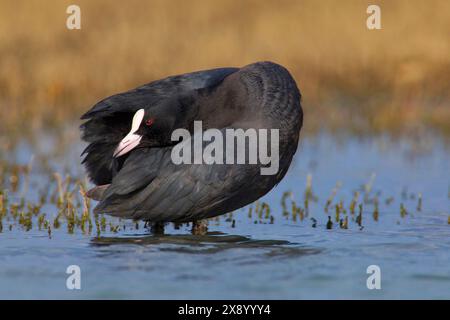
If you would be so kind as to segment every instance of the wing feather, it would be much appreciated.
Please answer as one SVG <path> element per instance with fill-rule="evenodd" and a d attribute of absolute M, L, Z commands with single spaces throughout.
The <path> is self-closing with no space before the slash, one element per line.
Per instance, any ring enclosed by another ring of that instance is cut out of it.
<path fill-rule="evenodd" d="M 215 87 L 227 76 L 237 71 L 237 68 L 220 68 L 174 76 L 152 82 L 132 90 L 109 97 L 99 102 L 90 110 L 83 115 L 80 119 L 89 119 L 80 126 L 82 133 L 82 139 L 89 143 L 82 155 L 85 155 L 83 162 L 88 172 L 90 179 L 97 185 L 109 184 L 117 171 L 112 156 L 114 149 L 127 132 L 134 112 L 143 107 L 153 107 L 177 102 L 177 97 L 196 96 L 197 90 L 203 90 Z M 184 99 L 190 103 L 195 103 L 195 97 L 194 100 Z"/>

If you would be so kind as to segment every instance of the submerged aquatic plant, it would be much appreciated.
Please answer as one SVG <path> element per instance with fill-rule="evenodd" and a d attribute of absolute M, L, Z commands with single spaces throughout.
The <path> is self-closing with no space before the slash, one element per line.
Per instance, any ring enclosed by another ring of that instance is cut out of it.
<path fill-rule="evenodd" d="M 379 213 L 379 208 L 378 199 L 376 198 L 374 203 L 374 207 L 373 216 L 374 221 L 378 221 Z"/>
<path fill-rule="evenodd" d="M 49 238 L 57 238 L 58 233 L 77 234 L 99 236 L 103 233 L 119 233 L 125 230 L 133 230 L 133 224 L 116 218 L 91 213 L 91 200 L 86 197 L 87 182 L 84 177 L 80 178 L 65 171 L 56 171 L 50 166 L 43 168 L 45 161 L 34 161 L 37 167 L 33 170 L 32 161 L 25 165 L 10 164 L 0 159 L 0 232 L 5 233 L 12 230 L 26 232 L 35 229 L 43 233 L 47 233 Z M 251 223 L 260 224 L 274 224 L 279 217 L 297 223 L 301 222 L 310 215 L 314 215 L 314 210 L 322 206 L 312 189 L 312 175 L 308 173 L 303 202 L 295 201 L 298 195 L 290 191 L 283 192 L 281 199 L 281 208 L 265 202 L 258 201 L 248 207 L 247 215 Z M 373 220 L 378 221 L 379 215 L 382 210 L 379 205 L 379 192 L 373 196 L 373 177 L 362 191 L 358 191 L 353 193 L 349 206 L 344 205 L 344 197 L 336 203 L 335 199 L 338 191 L 342 184 L 338 182 L 326 200 L 325 210 L 335 210 L 335 217 L 331 214 L 317 218 L 311 216 L 312 227 L 316 228 L 318 223 L 327 224 L 327 229 L 333 227 L 334 222 L 338 224 L 340 229 L 350 229 L 354 226 L 353 221 L 362 229 L 362 217 L 363 211 L 361 197 L 362 192 L 366 195 L 371 192 L 370 200 L 373 204 Z M 222 217 L 215 217 L 214 220 L 218 226 L 222 218 L 229 222 L 226 227 L 236 228 L 238 220 L 232 212 Z M 422 193 L 415 196 L 417 200 L 417 211 L 422 211 Z M 38 171 L 43 177 L 37 187 L 33 180 Z M 400 213 L 402 217 L 406 216 L 406 201 L 400 205 Z M 407 202 L 412 200 L 411 194 L 403 190 Z M 394 201 L 394 197 L 389 197 L 384 202 L 388 204 Z M 134 229 L 139 230 L 139 222 L 134 222 Z M 35 195 L 30 197 L 31 191 Z"/>
<path fill-rule="evenodd" d="M 362 228 L 362 219 L 363 209 L 363 205 L 361 204 L 359 204 L 359 213 L 357 217 L 356 218 L 356 222 L 360 228 L 361 226 Z"/>
<path fill-rule="evenodd" d="M 328 220 L 326 225 L 326 229 L 332 229 L 333 225 L 333 223 L 331 219 L 331 216 L 328 216 Z"/>
<path fill-rule="evenodd" d="M 331 193 L 326 202 L 325 207 L 325 211 L 327 214 L 329 207 L 333 201 L 335 196 L 340 188 L 341 188 L 342 184 L 342 183 L 338 181 L 336 184 L 337 185 L 333 188 Z"/>
<path fill-rule="evenodd" d="M 417 208 L 416 208 L 418 212 L 422 211 L 422 195 L 420 192 L 418 195 L 418 201 Z"/>
<path fill-rule="evenodd" d="M 336 211 L 335 217 L 335 221 L 338 222 L 339 222 L 340 218 L 340 210 L 341 210 L 339 205 L 337 203 L 335 206 L 335 213 Z"/>
<path fill-rule="evenodd" d="M 403 204 L 402 202 L 400 205 L 400 215 L 403 219 L 408 213 L 404 205 Z"/>
<path fill-rule="evenodd" d="M 343 229 L 348 229 L 348 216 L 344 216 L 346 217 L 344 219 L 340 219 L 340 227 Z"/>

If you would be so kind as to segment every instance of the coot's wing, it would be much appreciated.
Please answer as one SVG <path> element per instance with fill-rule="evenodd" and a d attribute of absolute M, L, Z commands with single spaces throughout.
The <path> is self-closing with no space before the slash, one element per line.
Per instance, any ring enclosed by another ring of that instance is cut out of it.
<path fill-rule="evenodd" d="M 158 149 L 149 149 L 140 151 L 141 155 L 132 159 L 127 159 L 121 171 L 114 177 L 111 185 L 106 191 L 102 200 L 95 209 L 95 213 L 107 213 L 119 217 L 157 221 L 186 221 L 207 217 L 211 214 L 223 213 L 228 212 L 254 201 L 272 188 L 262 189 L 260 185 L 270 185 L 264 180 L 274 178 L 269 176 L 260 176 L 260 165 L 214 164 L 174 164 L 171 159 L 172 147 Z M 148 157 L 145 153 L 153 153 L 153 158 Z"/>
<path fill-rule="evenodd" d="M 184 94 L 190 91 L 205 88 L 212 87 L 220 83 L 224 78 L 238 70 L 238 68 L 220 68 L 190 73 L 169 77 L 146 84 L 129 91 L 111 96 L 95 104 L 91 110 L 82 115 L 81 119 L 87 119 L 95 117 L 102 117 L 117 112 L 134 112 L 145 106 L 153 106 L 171 97 Z"/>
<path fill-rule="evenodd" d="M 89 111 L 83 115 L 81 119 L 90 119 L 80 126 L 82 133 L 82 139 L 89 143 L 83 154 L 87 154 L 83 161 L 92 181 L 98 185 L 110 184 L 115 173 L 113 157 L 114 150 L 119 142 L 128 131 L 134 112 L 143 107 L 154 106 L 172 101 L 178 96 L 194 95 L 197 90 L 215 87 L 227 76 L 237 71 L 237 68 L 220 68 L 174 76 L 152 82 L 132 90 L 106 98 L 98 103 Z"/>
<path fill-rule="evenodd" d="M 164 157 L 167 151 L 166 148 L 157 148 L 147 149 L 143 148 L 134 150 L 126 160 L 123 166 L 118 173 L 114 176 L 110 187 L 105 191 L 105 198 L 114 195 L 127 195 L 141 189 L 149 184 L 157 175 L 161 167 L 165 165 L 168 159 Z"/>
<path fill-rule="evenodd" d="M 115 176 L 111 185 L 105 193 L 103 199 L 93 211 L 97 213 L 105 213 L 120 217 L 156 221 L 188 221 L 208 217 L 208 214 L 221 214 L 231 211 L 255 200 L 262 195 L 257 189 L 250 200 L 239 195 L 244 194 L 248 195 L 248 191 L 256 186 L 255 182 L 259 175 L 259 170 L 256 166 L 207 164 L 191 165 L 178 165 L 171 164 L 160 169 L 156 175 L 148 175 L 144 174 L 138 179 L 133 179 L 132 185 L 141 188 L 129 192 L 130 188 L 126 188 L 128 195 L 124 193 L 126 184 L 118 183 Z M 122 183 L 131 178 L 123 176 Z"/>

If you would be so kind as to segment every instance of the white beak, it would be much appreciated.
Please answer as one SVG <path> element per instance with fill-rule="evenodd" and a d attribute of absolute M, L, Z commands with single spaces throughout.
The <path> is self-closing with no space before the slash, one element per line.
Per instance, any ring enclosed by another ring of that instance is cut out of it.
<path fill-rule="evenodd" d="M 142 136 L 135 133 L 139 128 L 142 121 L 144 117 L 144 109 L 139 109 L 133 117 L 131 130 L 121 141 L 118 145 L 113 154 L 113 157 L 119 157 L 129 152 L 139 145 L 142 138 Z"/>

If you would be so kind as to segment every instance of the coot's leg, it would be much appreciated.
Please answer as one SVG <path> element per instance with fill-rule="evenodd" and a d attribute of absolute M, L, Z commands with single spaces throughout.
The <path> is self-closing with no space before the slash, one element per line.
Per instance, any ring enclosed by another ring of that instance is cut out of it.
<path fill-rule="evenodd" d="M 183 223 L 175 222 L 173 224 L 175 230 L 179 230 L 181 228 L 182 224 Z"/>
<path fill-rule="evenodd" d="M 156 223 L 151 223 L 151 227 L 150 229 L 154 236 L 155 235 L 164 235 L 164 223 L 158 222 L 154 222 Z"/>
<path fill-rule="evenodd" d="M 208 221 L 206 220 L 196 220 L 192 222 L 192 229 L 191 231 L 193 235 L 204 235 L 207 233 L 208 227 Z"/>

